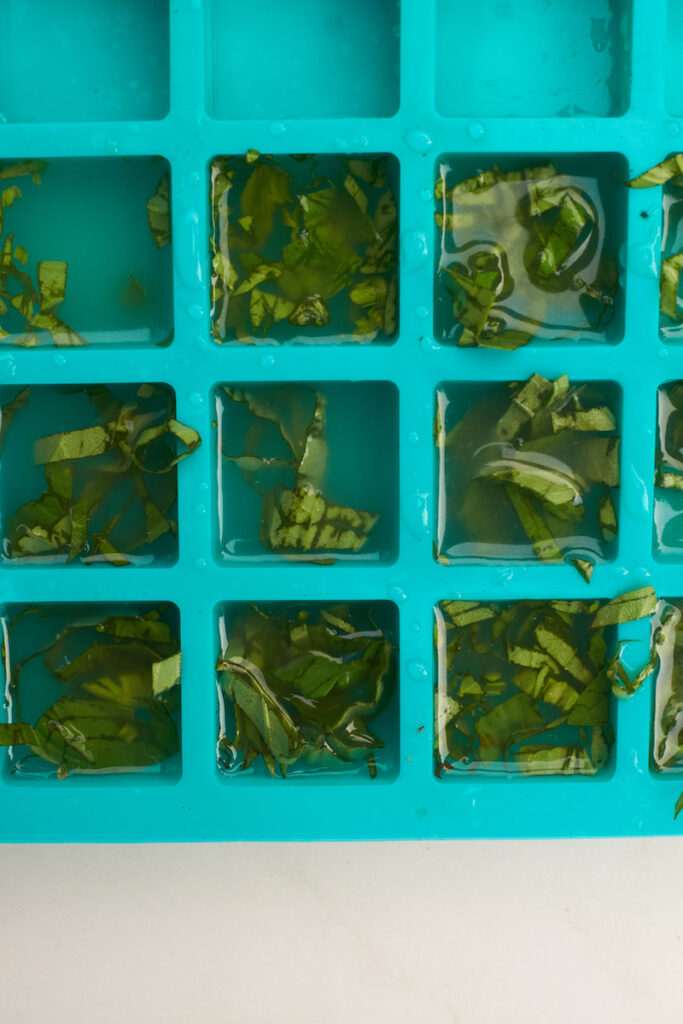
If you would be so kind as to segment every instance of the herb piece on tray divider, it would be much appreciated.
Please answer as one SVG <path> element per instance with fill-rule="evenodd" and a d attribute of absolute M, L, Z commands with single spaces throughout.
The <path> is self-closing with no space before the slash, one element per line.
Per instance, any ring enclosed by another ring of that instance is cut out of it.
<path fill-rule="evenodd" d="M 667 334 L 678 324 L 683 323 L 683 306 L 679 300 L 680 273 L 683 268 L 683 241 L 678 236 L 677 226 L 683 211 L 683 153 L 675 154 L 626 183 L 630 188 L 637 189 L 663 186 L 664 224 L 663 247 L 660 274 L 660 310 L 663 328 Z M 674 251 L 666 255 L 670 233 L 674 235 L 673 243 Z"/>
<path fill-rule="evenodd" d="M 350 604 L 316 608 L 282 607 L 270 614 L 267 606 L 251 606 L 227 626 L 227 638 L 216 668 L 219 673 L 220 728 L 218 754 L 220 767 L 229 772 L 248 770 L 260 755 L 273 778 L 279 773 L 283 778 L 290 772 L 356 770 L 365 762 L 372 779 L 377 775 L 377 755 L 386 746 L 368 724 L 390 705 L 395 691 L 396 671 L 393 641 L 374 621 L 372 607 Z"/>
<path fill-rule="evenodd" d="M 27 184 L 21 179 L 30 178 L 33 185 L 38 186 L 48 165 L 45 161 L 34 159 L 16 163 L 0 162 L 0 342 L 10 338 L 11 343 L 20 347 L 35 347 L 42 343 L 47 334 L 56 346 L 77 346 L 87 344 L 86 340 L 59 318 L 56 311 L 66 297 L 68 266 L 66 262 L 54 260 L 39 261 L 36 266 L 36 284 L 27 269 L 29 258 L 27 250 L 19 244 L 8 228 L 12 206 L 23 199 Z M 13 320 L 19 329 L 14 329 Z"/>
<path fill-rule="evenodd" d="M 443 338 L 455 338 L 459 346 L 479 346 L 507 350 L 517 349 L 537 337 L 556 339 L 584 333 L 598 334 L 613 316 L 618 279 L 615 263 L 606 252 L 604 213 L 596 180 L 560 172 L 552 163 L 505 172 L 497 166 L 456 182 L 451 168 L 444 164 L 435 185 L 435 198 L 441 209 L 434 215 L 442 236 L 439 277 L 448 291 L 453 308 L 442 331 Z"/>
<path fill-rule="evenodd" d="M 356 158 L 300 156 L 270 157 L 251 150 L 243 157 L 220 157 L 211 166 L 212 333 L 216 340 L 254 343 L 257 339 L 284 340 L 304 336 L 313 340 L 370 341 L 396 332 L 398 210 L 393 190 L 387 182 L 388 158 Z"/>
<path fill-rule="evenodd" d="M 532 553 L 543 564 L 569 560 L 589 583 L 595 562 L 607 558 L 618 531 L 615 496 L 619 483 L 619 435 L 609 389 L 599 384 L 571 384 L 565 375 L 553 381 L 534 373 L 526 382 L 492 386 L 482 398 L 472 398 L 469 388 L 466 409 L 445 385 L 439 393 L 435 434 L 440 460 L 440 533 L 437 553 L 440 559 L 529 557 Z"/>
<path fill-rule="evenodd" d="M 259 536 L 264 547 L 273 552 L 302 551 L 358 552 L 362 549 L 379 518 L 371 512 L 337 504 L 325 496 L 329 453 L 326 438 L 327 399 L 323 393 L 298 385 L 251 391 L 230 387 L 223 387 L 224 394 L 232 401 L 245 404 L 255 423 L 243 442 L 245 450 L 240 456 L 224 451 L 223 456 L 239 468 L 246 483 L 262 496 L 262 513 Z M 278 429 L 277 442 L 284 441 L 290 453 L 288 458 L 281 458 L 261 428 L 268 421 Z"/>
<path fill-rule="evenodd" d="M 8 668 L 7 689 L 12 722 L 0 725 L 0 746 L 29 747 L 31 752 L 23 756 L 21 750 L 13 754 L 15 774 L 34 774 L 24 766 L 36 758 L 55 766 L 57 778 L 63 779 L 70 773 L 106 773 L 142 769 L 158 765 L 177 754 L 181 748 L 176 720 L 179 716 L 181 655 L 176 624 L 170 623 L 166 605 L 159 605 L 144 613 L 111 614 L 101 618 L 101 612 L 70 608 L 68 622 L 50 632 L 50 640 L 36 650 L 34 639 L 43 621 L 45 606 L 28 606 L 4 624 L 3 659 Z M 64 692 L 31 722 L 21 716 L 24 703 L 35 704 L 35 693 L 41 682 L 31 671 L 31 663 L 40 658 L 52 692 L 55 685 Z M 29 644 L 20 634 L 28 627 Z M 31 677 L 25 684 L 22 680 L 24 675 Z"/>
<path fill-rule="evenodd" d="M 646 587 L 606 602 L 595 600 L 525 600 L 509 603 L 488 603 L 476 601 L 442 601 L 436 610 L 435 639 L 438 662 L 438 682 L 435 694 L 435 762 L 437 776 L 461 767 L 539 775 L 594 774 L 606 766 L 615 736 L 610 719 L 610 686 L 615 694 L 626 697 L 640 687 L 657 663 L 660 639 L 653 642 L 651 661 L 631 680 L 619 658 L 619 649 L 610 656 L 611 630 L 615 625 L 652 615 L 657 604 L 653 589 Z"/>
<path fill-rule="evenodd" d="M 134 389 L 111 389 L 102 385 L 68 389 L 63 400 L 85 393 L 93 408 L 89 422 L 81 428 L 37 437 L 32 448 L 33 463 L 44 468 L 45 491 L 7 514 L 3 551 L 9 559 L 80 561 L 86 564 L 102 562 L 117 566 L 127 565 L 139 558 L 154 557 L 154 544 L 166 535 L 177 536 L 177 524 L 172 516 L 177 497 L 176 464 L 194 452 L 201 442 L 198 432 L 174 418 L 170 393 L 162 386 L 143 384 Z M 0 409 L 0 442 L 6 443 L 18 415 L 25 418 L 33 411 L 30 388 L 25 388 Z"/>

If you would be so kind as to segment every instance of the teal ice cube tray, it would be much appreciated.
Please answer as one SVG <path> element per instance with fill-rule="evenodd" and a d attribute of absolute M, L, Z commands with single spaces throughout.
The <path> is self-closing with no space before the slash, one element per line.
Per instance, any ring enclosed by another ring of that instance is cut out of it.
<path fill-rule="evenodd" d="M 631 193 L 617 179 L 642 172 L 682 146 L 683 8 L 678 0 L 488 0 L 474 5 L 463 0 L 267 0 L 248 9 L 229 0 L 63 0 L 6 0 L 2 13 L 3 59 L 0 63 L 0 160 L 46 159 L 63 185 L 50 214 L 47 175 L 41 224 L 67 238 L 74 267 L 82 259 L 70 316 L 91 345 L 75 348 L 0 346 L 2 393 L 22 387 L 161 382 L 174 391 L 177 418 L 201 432 L 203 445 L 178 467 L 178 558 L 119 568 L 101 566 L 0 564 L 0 599 L 4 609 L 33 604 L 128 606 L 169 600 L 178 608 L 182 654 L 182 756 L 169 772 L 22 779 L 6 767 L 0 777 L 0 837 L 7 841 L 362 839 L 650 834 L 679 831 L 672 813 L 683 779 L 651 769 L 652 678 L 633 700 L 612 702 L 616 740 L 608 768 L 593 777 L 523 778 L 465 772 L 440 780 L 433 763 L 434 608 L 443 599 L 606 598 L 648 583 L 671 600 L 683 594 L 681 559 L 656 557 L 653 548 L 653 484 L 657 388 L 683 376 L 677 339 L 660 337 L 658 277 L 662 231 L 660 189 Z M 219 344 L 211 337 L 209 171 L 213 158 L 251 150 L 269 154 L 390 154 L 397 160 L 400 230 L 398 327 L 394 336 L 373 344 Z M 533 373 L 615 384 L 621 393 L 622 465 L 617 549 L 597 566 L 589 588 L 569 564 L 439 564 L 434 556 L 437 510 L 433 423 L 438 385 L 524 380 Z M 534 341 L 514 352 L 458 348 L 441 336 L 435 282 L 440 240 L 434 226 L 434 181 L 443 162 L 471 173 L 498 162 L 540 162 L 556 157 L 602 174 L 621 285 L 617 315 L 604 337 Z M 216 676 L 220 616 L 231 603 L 389 601 L 398 622 L 398 697 L 389 738 L 391 771 L 379 777 L 227 775 L 218 771 Z M 219 522 L 216 388 L 222 384 L 324 381 L 339 389 L 353 382 L 397 397 L 382 439 L 386 494 L 395 501 L 393 531 L 376 558 L 322 565 L 278 559 L 224 558 Z M 165 167 L 171 172 L 172 245 L 159 254 L 134 226 L 143 202 Z M 144 317 L 134 303 L 122 312 L 117 297 L 136 259 L 135 277 L 157 296 Z M 647 658 L 648 623 L 620 627 L 620 637 L 640 639 L 624 655 L 635 667 Z M 0 467 L 2 486 L 11 470 L 9 452 Z M 28 219 L 26 233 L 43 230 Z"/>

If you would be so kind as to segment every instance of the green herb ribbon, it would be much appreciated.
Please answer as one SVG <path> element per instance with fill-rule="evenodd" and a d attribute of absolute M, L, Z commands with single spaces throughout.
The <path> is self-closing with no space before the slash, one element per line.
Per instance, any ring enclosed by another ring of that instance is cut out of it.
<path fill-rule="evenodd" d="M 66 262 L 53 260 L 37 262 L 37 285 L 26 268 L 29 257 L 26 249 L 16 242 L 14 234 L 6 233 L 5 212 L 24 197 L 20 186 L 14 183 L 6 187 L 0 187 L 0 340 L 10 337 L 11 332 L 2 326 L 2 318 L 14 311 L 24 322 L 24 331 L 11 339 L 14 344 L 21 347 L 33 347 L 39 345 L 41 334 L 48 333 L 55 345 L 68 347 L 86 344 L 85 339 L 75 332 L 57 315 L 56 310 L 65 301 L 68 267 Z M 40 160 L 30 160 L 19 163 L 0 165 L 0 182 L 30 177 L 33 185 L 40 185 L 47 163 Z"/>

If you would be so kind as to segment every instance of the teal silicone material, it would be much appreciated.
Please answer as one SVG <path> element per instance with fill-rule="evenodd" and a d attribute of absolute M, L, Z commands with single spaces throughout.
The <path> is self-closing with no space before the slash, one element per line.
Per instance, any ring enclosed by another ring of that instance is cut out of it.
<path fill-rule="evenodd" d="M 289 0 L 285 22 L 281 0 L 261 0 L 258 23 L 277 13 L 280 31 L 249 39 L 250 9 L 222 0 L 176 0 L 171 4 L 73 0 L 57 6 L 40 3 L 46 21 L 36 75 L 21 76 L 21 54 L 34 44 L 23 36 L 28 0 L 7 0 L 1 17 L 4 51 L 18 54 L 0 70 L 0 159 L 161 155 L 171 166 L 175 341 L 168 347 L 0 350 L 0 384 L 164 381 L 176 391 L 177 418 L 201 430 L 203 445 L 179 467 L 179 558 L 175 565 L 160 568 L 0 567 L 1 602 L 171 601 L 180 609 L 183 658 L 182 776 L 171 786 L 140 775 L 41 782 L 0 777 L 0 838 L 7 841 L 109 841 L 563 836 L 674 833 L 673 809 L 683 778 L 654 774 L 650 768 L 651 678 L 634 700 L 617 702 L 613 768 L 597 778 L 487 778 L 475 772 L 441 783 L 433 772 L 433 606 L 442 598 L 490 599 L 608 597 L 651 582 L 665 598 L 683 594 L 681 565 L 653 557 L 652 522 L 656 392 L 659 384 L 683 376 L 683 348 L 660 341 L 658 330 L 658 268 L 661 228 L 661 191 L 627 192 L 627 221 L 618 227 L 626 317 L 623 339 L 614 344 L 536 343 L 512 353 L 441 346 L 433 340 L 435 237 L 432 193 L 440 154 L 476 155 L 486 167 L 488 154 L 617 154 L 638 174 L 681 146 L 683 99 L 679 40 L 667 31 L 667 0 L 586 0 L 548 5 L 535 0 L 472 4 L 467 0 L 402 0 L 399 11 L 393 0 Z M 251 147 L 266 153 L 392 153 L 400 161 L 400 332 L 392 345 L 217 345 L 210 338 L 208 242 L 208 165 L 214 155 L 243 153 Z M 614 562 L 598 565 L 589 589 L 571 566 L 439 566 L 433 557 L 435 452 L 432 433 L 435 388 L 442 381 L 520 380 L 533 373 L 617 382 L 623 391 L 623 445 L 618 552 Z M 227 564 L 218 558 L 216 462 L 213 393 L 217 382 L 274 381 L 392 381 L 399 389 L 400 544 L 396 562 L 371 565 Z M 221 603 L 232 600 L 388 600 L 397 604 L 400 618 L 400 767 L 395 780 L 378 785 L 338 781 L 221 778 L 216 770 L 216 616 Z M 147 47 L 119 45 L 83 13 L 101 6 L 133 18 L 133 31 L 150 33 Z M 118 103 L 104 97 L 100 122 L 90 119 L 97 104 L 82 94 L 101 67 L 116 78 Z M 646 660 L 647 623 L 619 631 L 642 641 L 625 652 L 633 667 Z M 69 40 L 73 72 L 57 57 L 55 17 Z M 327 58 L 315 64 L 321 85 L 307 71 L 306 56 L 320 47 Z M 53 75 L 60 76 L 60 111 L 48 101 Z M 261 64 L 283 75 L 282 97 L 275 78 L 257 72 Z M 152 70 L 133 66 L 160 48 Z M 78 78 L 79 54 L 88 62 L 91 79 Z M 231 120 L 230 81 L 236 82 L 235 120 Z M 301 69 L 288 63 L 295 47 L 301 47 Z M 471 16 L 487 38 L 472 41 Z M 132 81 L 146 92 L 139 102 L 131 98 Z M 40 96 L 45 94 L 45 121 L 36 117 Z M 240 22 L 233 39 L 229 25 L 238 10 Z M 245 67 L 245 92 L 233 63 Z M 163 41 L 169 23 L 170 61 Z"/>

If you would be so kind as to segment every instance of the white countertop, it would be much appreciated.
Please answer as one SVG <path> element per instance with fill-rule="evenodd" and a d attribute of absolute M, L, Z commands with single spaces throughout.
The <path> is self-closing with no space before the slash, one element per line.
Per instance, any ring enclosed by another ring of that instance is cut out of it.
<path fill-rule="evenodd" d="M 3 1021 L 9 1024 L 81 1024 L 310 1024 L 575 1024 L 579 1021 L 633 1024 L 666 1019 L 677 1006 L 682 954 L 681 884 L 683 839 L 360 844 L 53 847 L 0 847 L 0 864 L 5 882 L 0 921 Z"/>

